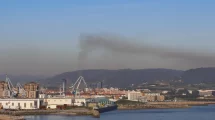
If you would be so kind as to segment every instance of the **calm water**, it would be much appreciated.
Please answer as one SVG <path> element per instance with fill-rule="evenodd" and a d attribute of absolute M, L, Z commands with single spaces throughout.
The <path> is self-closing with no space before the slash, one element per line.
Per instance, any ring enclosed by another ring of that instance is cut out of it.
<path fill-rule="evenodd" d="M 142 110 L 138 110 L 118 111 L 114 111 L 101 114 L 100 118 L 93 118 L 89 116 L 83 116 L 79 117 L 75 116 L 56 116 L 52 115 L 46 116 L 27 116 L 26 119 L 29 120 L 141 120 L 174 120 L 214 120 L 215 118 L 215 105 L 211 105 L 209 106 L 201 106 L 193 107 L 189 109 L 160 109 Z"/>

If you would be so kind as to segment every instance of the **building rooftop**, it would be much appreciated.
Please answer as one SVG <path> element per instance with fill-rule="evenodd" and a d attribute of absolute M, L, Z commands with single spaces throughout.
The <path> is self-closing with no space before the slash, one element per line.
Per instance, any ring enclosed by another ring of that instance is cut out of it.
<path fill-rule="evenodd" d="M 34 82 L 30 82 L 25 84 L 26 85 L 30 85 L 31 84 L 36 85 L 40 85 L 38 83 Z"/>

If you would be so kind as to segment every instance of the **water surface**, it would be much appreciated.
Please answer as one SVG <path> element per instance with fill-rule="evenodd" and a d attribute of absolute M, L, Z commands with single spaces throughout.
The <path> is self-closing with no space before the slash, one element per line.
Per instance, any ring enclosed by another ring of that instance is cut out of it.
<path fill-rule="evenodd" d="M 158 109 L 138 110 L 132 110 L 118 111 L 114 111 L 101 114 L 100 118 L 94 118 L 90 116 L 59 116 L 51 115 L 31 116 L 27 116 L 26 119 L 29 120 L 214 120 L 215 118 L 215 105 L 211 105 L 209 106 L 198 106 L 187 109 Z"/>

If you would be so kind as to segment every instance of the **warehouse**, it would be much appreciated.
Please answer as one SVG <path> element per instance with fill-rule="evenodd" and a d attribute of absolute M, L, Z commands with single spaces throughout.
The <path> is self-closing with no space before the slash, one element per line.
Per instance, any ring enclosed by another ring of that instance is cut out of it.
<path fill-rule="evenodd" d="M 39 109 L 41 104 L 43 103 L 43 100 L 37 99 L 0 99 L 0 106 L 4 109 Z"/>

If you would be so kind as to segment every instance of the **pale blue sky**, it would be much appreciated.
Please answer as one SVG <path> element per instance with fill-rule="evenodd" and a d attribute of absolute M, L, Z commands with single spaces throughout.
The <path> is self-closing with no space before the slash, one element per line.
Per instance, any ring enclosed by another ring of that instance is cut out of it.
<path fill-rule="evenodd" d="M 0 1 L 0 39 L 1 43 L 0 54 L 4 53 L 0 57 L 2 61 L 0 64 L 4 67 L 0 69 L 0 73 L 9 72 L 17 74 L 47 74 L 54 74 L 75 69 L 70 68 L 76 65 L 69 63 L 76 61 L 78 52 L 78 38 L 81 33 L 90 33 L 109 32 L 122 35 L 127 37 L 134 38 L 136 42 L 145 42 L 157 45 L 163 45 L 181 48 L 181 46 L 198 50 L 214 51 L 215 25 L 215 1 L 213 0 L 107 0 L 40 0 L 32 1 L 26 0 L 18 1 L 6 0 L 4 1 Z M 27 65 L 30 67 L 22 67 Z M 159 67 L 166 67 L 164 66 L 158 66 Z"/>

